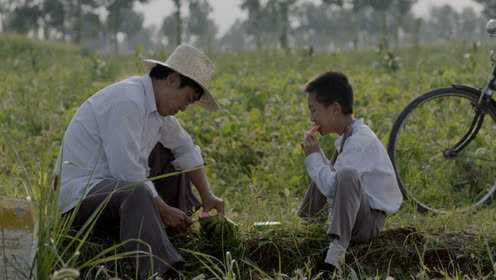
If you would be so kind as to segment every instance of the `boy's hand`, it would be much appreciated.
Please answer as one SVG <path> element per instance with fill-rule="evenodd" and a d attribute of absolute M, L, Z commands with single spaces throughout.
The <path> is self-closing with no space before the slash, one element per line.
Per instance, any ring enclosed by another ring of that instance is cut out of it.
<path fill-rule="evenodd" d="M 309 133 L 305 133 L 304 138 L 304 140 L 302 144 L 302 148 L 304 151 L 305 156 L 307 156 L 313 153 L 318 152 L 319 154 L 320 150 L 320 146 L 315 136 Z"/>

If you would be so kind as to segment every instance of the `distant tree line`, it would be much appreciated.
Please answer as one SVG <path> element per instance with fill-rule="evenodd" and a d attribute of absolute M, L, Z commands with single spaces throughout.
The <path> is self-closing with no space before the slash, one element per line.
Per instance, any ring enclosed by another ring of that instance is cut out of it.
<path fill-rule="evenodd" d="M 102 48 L 106 46 L 111 46 L 118 51 L 119 44 L 126 44 L 143 32 L 143 15 L 133 11 L 134 2 L 147 2 L 147 0 L 0 0 L 0 14 L 3 31 L 25 34 L 42 39 L 68 41 L 89 46 L 95 48 Z M 124 37 L 119 40 L 120 35 Z"/>
<path fill-rule="evenodd" d="M 246 13 L 246 19 L 237 19 L 226 33 L 220 36 L 218 27 L 212 18 L 212 0 L 154 0 L 172 3 L 174 8 L 162 21 L 160 26 L 144 27 L 144 14 L 134 10 L 137 3 L 146 4 L 151 0 L 0 0 L 0 26 L 2 32 L 18 33 L 41 39 L 65 41 L 83 45 L 90 48 L 113 52 L 130 51 L 140 45 L 148 49 L 172 48 L 182 42 L 188 42 L 208 50 L 254 50 L 280 48 L 286 50 L 293 48 L 306 48 L 321 51 L 368 47 L 372 45 L 387 48 L 398 47 L 404 45 L 417 45 L 423 42 L 458 40 L 475 41 L 483 38 L 486 18 L 496 16 L 496 0 L 475 0 L 483 6 L 483 18 L 471 7 L 458 12 L 448 5 L 432 8 L 428 19 L 416 18 L 412 13 L 412 7 L 418 0 L 322 0 L 318 3 L 302 0 L 241 0 L 240 8 Z"/>
<path fill-rule="evenodd" d="M 458 12 L 450 6 L 433 7 L 427 19 L 415 17 L 412 12 L 412 8 L 418 0 L 322 0 L 318 3 L 300 0 L 243 0 L 241 7 L 248 15 L 246 21 L 237 20 L 230 29 L 220 40 L 220 47 L 228 49 L 254 49 L 279 47 L 284 49 L 289 47 L 304 48 L 311 48 L 317 50 L 328 50 L 345 49 L 378 46 L 385 48 L 398 47 L 402 45 L 415 45 L 424 42 L 430 42 L 456 40 L 475 41 L 484 37 L 486 18 L 481 17 L 472 7 L 467 7 Z M 496 0 L 477 0 L 483 7 L 483 13 L 488 17 L 496 17 Z"/>

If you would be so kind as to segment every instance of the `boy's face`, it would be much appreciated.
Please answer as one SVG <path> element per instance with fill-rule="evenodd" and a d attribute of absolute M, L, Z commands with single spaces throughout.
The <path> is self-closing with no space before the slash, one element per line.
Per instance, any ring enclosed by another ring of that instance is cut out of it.
<path fill-rule="evenodd" d="M 307 97 L 308 105 L 310 113 L 310 119 L 314 124 L 319 126 L 319 134 L 324 135 L 331 133 L 337 133 L 339 125 L 337 125 L 340 118 L 340 113 L 342 116 L 340 105 L 336 102 L 326 106 L 318 102 L 315 94 L 310 93 Z"/>

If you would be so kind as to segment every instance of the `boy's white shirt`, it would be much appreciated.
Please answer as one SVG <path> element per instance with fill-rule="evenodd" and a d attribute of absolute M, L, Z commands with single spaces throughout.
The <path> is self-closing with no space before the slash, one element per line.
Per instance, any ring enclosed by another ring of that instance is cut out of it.
<path fill-rule="evenodd" d="M 305 160 L 305 166 L 310 177 L 322 194 L 332 201 L 334 199 L 336 191 L 336 173 L 346 168 L 356 170 L 359 175 L 360 184 L 364 189 L 368 196 L 369 203 L 372 209 L 383 210 L 387 215 L 392 214 L 399 210 L 403 197 L 399 188 L 394 169 L 385 148 L 377 137 L 368 126 L 364 124 L 362 120 L 355 120 L 352 125 L 352 134 L 347 138 L 342 151 L 337 157 L 336 162 L 332 165 L 323 152 L 319 153 L 313 153 L 307 156 Z M 335 142 L 336 151 L 340 149 L 343 136 L 339 136 Z"/>

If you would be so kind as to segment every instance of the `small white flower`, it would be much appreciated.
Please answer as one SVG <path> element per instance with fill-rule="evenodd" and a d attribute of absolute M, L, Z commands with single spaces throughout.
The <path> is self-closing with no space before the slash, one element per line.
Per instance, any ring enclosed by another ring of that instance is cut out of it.
<path fill-rule="evenodd" d="M 51 278 L 51 280 L 74 280 L 80 277 L 80 273 L 77 269 L 73 268 L 63 268 L 54 272 Z"/>

